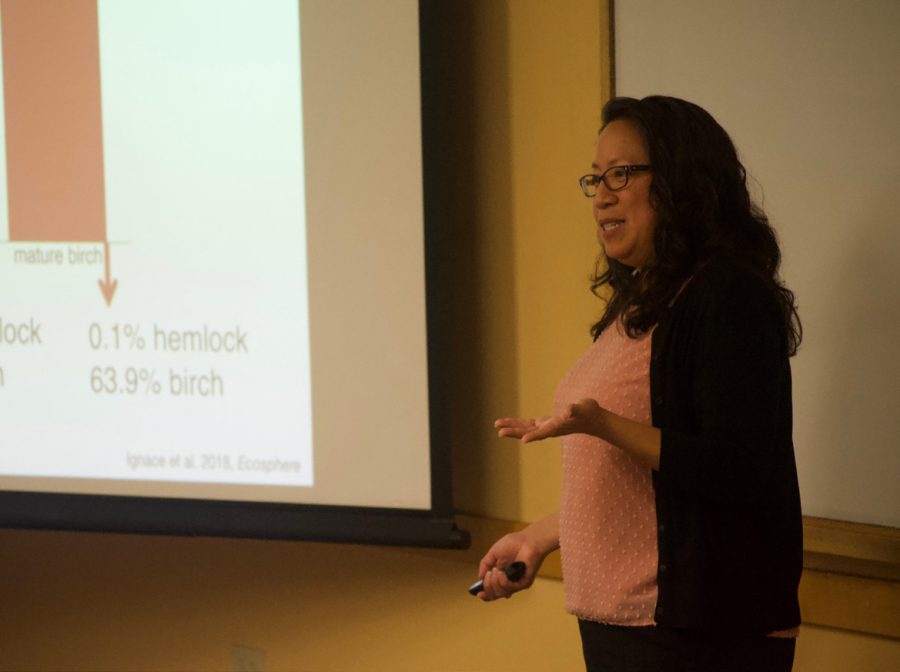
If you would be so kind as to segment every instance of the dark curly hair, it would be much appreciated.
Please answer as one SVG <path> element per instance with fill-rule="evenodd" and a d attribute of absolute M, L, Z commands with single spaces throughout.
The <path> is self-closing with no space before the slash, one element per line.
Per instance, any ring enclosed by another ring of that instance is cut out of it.
<path fill-rule="evenodd" d="M 602 298 L 612 289 L 603 316 L 590 330 L 595 339 L 608 326 L 621 317 L 630 337 L 645 333 L 657 323 L 685 282 L 707 261 L 722 256 L 737 258 L 754 269 L 770 286 L 782 310 L 788 355 L 795 354 L 802 337 L 802 329 L 792 292 L 785 287 L 778 274 L 781 256 L 775 233 L 763 211 L 752 202 L 746 184 L 746 173 L 729 136 L 710 114 L 696 104 L 672 97 L 652 96 L 640 100 L 622 97 L 612 99 L 603 107 L 602 128 L 617 120 L 628 120 L 638 129 L 646 145 L 653 170 L 649 198 L 658 218 L 653 237 L 655 261 L 636 275 L 631 268 L 601 253 L 592 281 L 592 291 Z"/>

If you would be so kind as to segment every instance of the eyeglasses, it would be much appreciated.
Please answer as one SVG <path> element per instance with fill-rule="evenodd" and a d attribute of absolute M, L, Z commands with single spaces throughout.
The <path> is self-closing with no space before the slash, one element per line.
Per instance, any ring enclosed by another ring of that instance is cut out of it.
<path fill-rule="evenodd" d="M 588 174 L 579 178 L 579 184 L 585 196 L 592 197 L 596 196 L 597 188 L 601 181 L 605 184 L 606 188 L 610 191 L 617 191 L 623 189 L 628 185 L 630 177 L 632 173 L 651 170 L 651 165 L 621 165 L 610 167 L 600 175 L 594 174 Z"/>

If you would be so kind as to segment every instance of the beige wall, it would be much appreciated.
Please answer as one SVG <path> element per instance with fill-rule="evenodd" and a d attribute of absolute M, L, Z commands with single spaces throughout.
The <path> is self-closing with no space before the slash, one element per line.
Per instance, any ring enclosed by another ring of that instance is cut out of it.
<path fill-rule="evenodd" d="M 231 657 L 235 644 L 263 651 L 266 670 L 391 670 L 582 670 L 575 622 L 563 613 L 561 583 L 540 578 L 532 590 L 507 602 L 484 605 L 463 592 L 476 573 L 475 560 L 492 537 L 489 524 L 477 530 L 472 552 L 417 552 L 394 549 L 248 540 L 174 538 L 0 530 L 0 670 L 238 670 Z M 586 289 L 596 250 L 587 201 L 580 196 L 574 180 L 588 168 L 601 103 L 608 94 L 606 3 L 581 0 L 553 4 L 538 0 L 457 0 L 447 28 L 459 37 L 458 150 L 447 158 L 458 172 L 459 197 L 453 206 L 458 228 L 453 248 L 447 251 L 456 260 L 453 407 L 455 495 L 459 508 L 474 519 L 531 520 L 555 508 L 560 474 L 557 446 L 549 443 L 525 448 L 495 440 L 489 424 L 496 415 L 540 413 L 548 407 L 556 380 L 589 341 L 587 330 L 598 307 Z M 799 643 L 798 671 L 893 670 L 900 667 L 900 645 L 895 641 L 806 627 Z"/>
<path fill-rule="evenodd" d="M 413 555 L 396 550 L 317 544 L 244 540 L 160 538 L 91 534 L 0 531 L 0 670 L 49 670 L 194 672 L 237 669 L 232 660 L 234 644 L 264 651 L 266 670 L 325 672 L 330 671 L 519 670 L 578 670 L 578 642 L 574 624 L 561 611 L 559 582 L 540 579 L 533 592 L 520 601 L 486 606 L 464 592 L 473 579 L 473 568 L 457 561 Z"/>
<path fill-rule="evenodd" d="M 896 355 L 900 329 L 900 226 L 900 135 L 896 130 L 896 111 L 900 105 L 900 4 L 894 0 L 794 0 L 787 2 L 692 0 L 664 3 L 653 0 L 627 0 L 616 4 L 617 92 L 631 97 L 666 92 L 699 103 L 729 130 L 751 179 L 752 190 L 777 230 L 784 254 L 783 275 L 796 296 L 805 328 L 803 342 L 791 365 L 794 383 L 794 440 L 804 513 L 811 516 L 900 528 L 900 451 L 896 450 L 900 431 L 900 359 Z M 865 171 L 846 176 L 848 165 L 866 165 Z"/>
<path fill-rule="evenodd" d="M 454 287 L 456 322 L 459 326 L 452 362 L 457 363 L 453 414 L 456 482 L 455 501 L 462 511 L 512 520 L 530 520 L 555 510 L 560 472 L 557 445 L 554 441 L 529 450 L 496 440 L 491 424 L 498 416 L 544 414 L 549 408 L 556 382 L 590 341 L 588 330 L 598 306 L 586 282 L 598 253 L 588 200 L 581 196 L 576 179 L 589 170 L 602 102 L 608 97 L 607 16 L 603 3 L 582 0 L 556 4 L 530 0 L 473 2 L 471 46 L 474 59 L 458 84 L 471 93 L 472 116 L 458 142 L 467 146 L 458 170 L 474 173 L 470 189 L 460 194 L 455 258 L 468 260 L 469 268 L 461 268 Z"/>
<path fill-rule="evenodd" d="M 453 559 L 379 548 L 249 540 L 163 538 L 101 534 L 0 531 L 0 670 L 173 671 L 241 670 L 232 658 L 235 645 L 261 650 L 266 670 L 325 672 L 383 671 L 387 672 L 551 670 L 582 670 L 575 621 L 563 613 L 561 582 L 540 578 L 531 590 L 512 600 L 485 605 L 463 593 L 473 576 L 473 567 Z M 799 642 L 796 670 L 800 672 L 894 672 L 899 659 L 897 641 L 805 626 Z"/>
<path fill-rule="evenodd" d="M 471 567 L 457 561 L 386 549 L 270 541 L 164 538 L 92 534 L 1 531 L 0 536 L 0 670 L 38 670 L 232 670 L 234 645 L 262 650 L 267 670 L 352 671 L 495 670 L 581 670 L 575 622 L 562 611 L 561 583 L 541 578 L 529 592 L 509 601 L 484 605 L 462 592 L 473 576 Z M 896 641 L 805 627 L 799 643 L 797 671 L 893 671 L 898 660 Z"/>

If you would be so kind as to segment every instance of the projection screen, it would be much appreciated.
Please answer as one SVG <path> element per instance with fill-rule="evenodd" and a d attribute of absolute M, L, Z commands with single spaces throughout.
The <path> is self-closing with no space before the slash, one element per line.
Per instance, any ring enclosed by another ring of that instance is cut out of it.
<path fill-rule="evenodd" d="M 0 455 L 2 525 L 459 545 L 466 536 L 453 526 L 447 448 L 432 441 L 428 359 L 418 2 L 406 1 L 244 0 L 69 0 L 3 0 L 0 195 L 0 391 L 5 439 Z"/>

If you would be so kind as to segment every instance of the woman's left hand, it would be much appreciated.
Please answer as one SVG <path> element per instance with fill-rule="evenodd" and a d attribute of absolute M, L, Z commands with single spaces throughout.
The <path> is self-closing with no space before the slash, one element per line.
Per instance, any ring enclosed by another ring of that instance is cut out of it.
<path fill-rule="evenodd" d="M 594 399 L 584 399 L 576 403 L 569 405 L 561 415 L 532 419 L 504 418 L 495 421 L 494 426 L 498 431 L 498 436 L 520 439 L 524 443 L 565 435 L 581 433 L 599 436 L 604 411 Z"/>
<path fill-rule="evenodd" d="M 618 447 L 640 462 L 655 470 L 660 469 L 661 441 L 661 431 L 653 426 L 622 417 L 602 407 L 593 399 L 583 399 L 577 403 L 569 405 L 561 415 L 530 420 L 526 419 L 506 418 L 496 420 L 494 424 L 500 437 L 519 438 L 523 443 L 572 434 L 586 434 L 597 437 Z"/>

